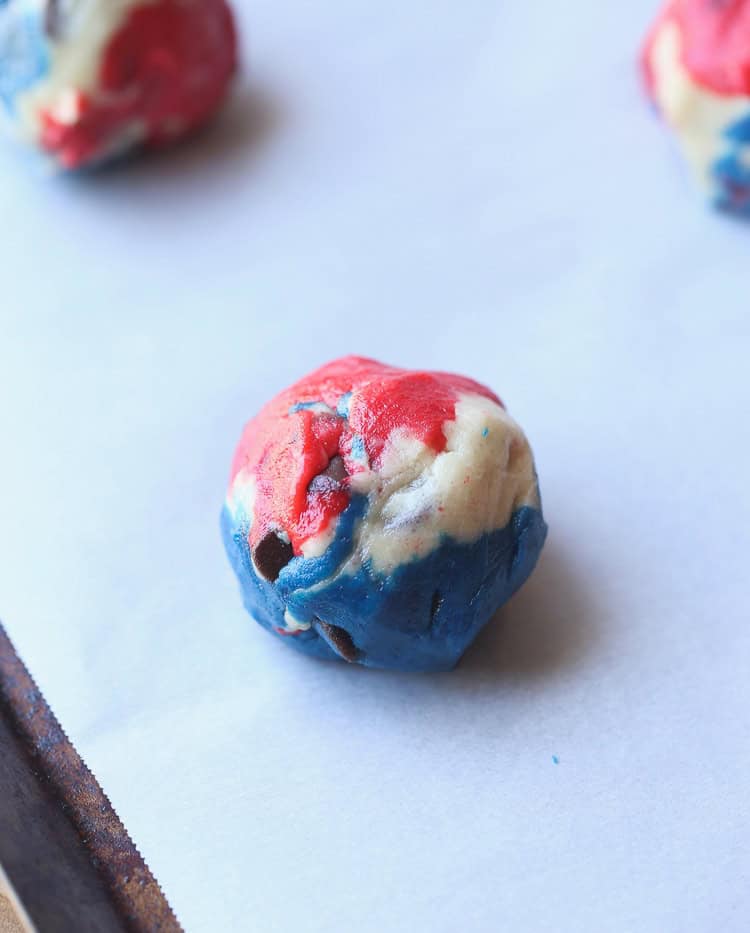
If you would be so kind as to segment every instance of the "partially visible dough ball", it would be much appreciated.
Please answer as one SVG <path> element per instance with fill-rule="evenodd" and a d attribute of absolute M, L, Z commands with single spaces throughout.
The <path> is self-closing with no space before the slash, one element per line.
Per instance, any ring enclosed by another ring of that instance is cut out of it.
<path fill-rule="evenodd" d="M 236 66 L 236 39 L 233 18 L 225 0 L 0 0 L 0 106 L 12 134 L 47 154 L 63 168 L 76 169 L 117 157 L 138 146 L 159 146 L 188 133 L 206 121 L 220 105 Z"/>
<path fill-rule="evenodd" d="M 644 51 L 644 68 L 650 93 L 712 201 L 717 207 L 750 215 L 750 0 L 670 0 L 650 33 Z"/>
<path fill-rule="evenodd" d="M 222 521 L 225 544 L 251 615 L 266 629 L 303 653 L 375 667 L 422 671 L 451 669 L 493 614 L 523 584 L 535 566 L 546 536 L 532 452 L 524 435 L 492 391 L 470 379 L 445 373 L 404 371 L 367 359 L 348 356 L 323 367 L 275 397 L 245 428 L 234 459 Z"/>

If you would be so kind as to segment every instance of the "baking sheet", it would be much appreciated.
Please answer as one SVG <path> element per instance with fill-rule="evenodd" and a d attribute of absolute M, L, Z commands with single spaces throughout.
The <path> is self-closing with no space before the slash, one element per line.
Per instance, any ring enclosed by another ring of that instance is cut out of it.
<path fill-rule="evenodd" d="M 68 740 L 0 624 L 0 926 L 16 901 L 28 927 L 43 933 L 141 933 L 180 933 L 181 929 L 162 894 L 96 780 Z"/>
<path fill-rule="evenodd" d="M 66 730 L 103 785 L 188 931 L 674 931 L 745 930 L 750 902 L 747 568 L 750 508 L 747 490 L 750 306 L 746 284 L 750 228 L 703 211 L 666 136 L 641 98 L 633 56 L 655 4 L 443 2 L 381 3 L 335 0 L 292 5 L 256 0 L 240 5 L 249 68 L 220 124 L 192 147 L 82 180 L 39 179 L 8 149 L 0 154 L 0 255 L 4 270 L 0 343 L 0 615 Z M 242 424 L 270 394 L 312 367 L 345 351 L 366 353 L 398 364 L 458 370 L 494 385 L 526 429 L 536 451 L 551 538 L 537 573 L 453 675 L 404 676 L 312 663 L 264 635 L 246 619 L 219 540 L 218 519 L 229 463 Z"/>

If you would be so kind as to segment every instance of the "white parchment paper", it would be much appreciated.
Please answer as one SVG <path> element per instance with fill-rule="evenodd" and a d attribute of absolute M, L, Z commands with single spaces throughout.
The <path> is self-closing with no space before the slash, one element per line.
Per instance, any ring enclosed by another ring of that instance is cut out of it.
<path fill-rule="evenodd" d="M 655 3 L 469 2 L 332 0 L 304 3 L 255 0 L 240 5 L 248 69 L 219 125 L 193 146 L 91 178 L 39 179 L 7 148 L 0 154 L 0 615 L 68 732 L 99 778 L 189 931 L 393 931 L 741 933 L 750 912 L 748 494 L 750 375 L 750 228 L 704 211 L 668 139 L 641 97 L 634 55 Z M 551 536 L 538 572 L 452 676 L 399 676 L 310 662 L 266 636 L 246 618 L 218 536 L 218 518 L 231 455 L 243 423 L 268 396 L 312 367 L 348 351 L 399 364 L 462 371 L 497 388 L 534 443 Z"/>

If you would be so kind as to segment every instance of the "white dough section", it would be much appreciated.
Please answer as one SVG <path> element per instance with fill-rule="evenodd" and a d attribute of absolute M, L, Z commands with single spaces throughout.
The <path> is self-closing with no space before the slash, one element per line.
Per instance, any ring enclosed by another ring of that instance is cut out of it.
<path fill-rule="evenodd" d="M 312 559 L 322 556 L 335 539 L 336 531 L 337 519 L 329 523 L 329 525 L 321 533 L 304 541 L 301 546 L 302 556 L 307 559 Z"/>
<path fill-rule="evenodd" d="M 399 429 L 392 433 L 382 456 L 380 469 L 352 476 L 352 489 L 370 497 L 366 519 L 360 524 L 355 553 L 343 570 L 353 573 L 366 560 L 377 573 L 387 574 L 402 564 L 425 556 L 438 547 L 444 535 L 468 544 L 484 534 L 505 528 L 514 511 L 524 506 L 539 508 L 539 493 L 532 452 L 521 429 L 502 407 L 484 396 L 462 393 L 456 405 L 455 420 L 445 422 L 446 449 L 439 453 Z"/>
<path fill-rule="evenodd" d="M 63 0 L 61 7 L 61 19 L 64 29 L 62 36 L 49 41 L 50 68 L 44 79 L 18 97 L 17 107 L 22 135 L 34 138 L 42 131 L 39 114 L 43 110 L 50 112 L 61 123 L 74 124 L 78 118 L 77 92 L 93 93 L 98 85 L 99 70 L 103 54 L 109 41 L 123 23 L 132 8 L 153 3 L 157 0 Z M 45 0 L 26 0 L 26 8 L 39 9 L 35 16 L 44 17 Z"/>
<path fill-rule="evenodd" d="M 251 470 L 244 468 L 235 475 L 228 492 L 225 505 L 235 521 L 242 512 L 252 526 L 254 519 L 254 510 L 257 492 L 256 480 Z"/>
<path fill-rule="evenodd" d="M 702 87 L 691 77 L 682 60 L 682 37 L 678 24 L 668 20 L 658 31 L 651 48 L 649 63 L 654 77 L 654 92 L 657 103 L 665 118 L 674 130 L 685 155 L 701 181 L 708 187 L 711 183 L 711 167 L 727 150 L 729 145 L 722 135 L 728 127 L 750 112 L 750 98 L 742 96 L 721 96 Z"/>
<path fill-rule="evenodd" d="M 312 627 L 312 622 L 301 621 L 296 618 L 288 608 L 285 612 L 284 618 L 285 628 L 287 632 L 293 633 L 307 631 Z"/>

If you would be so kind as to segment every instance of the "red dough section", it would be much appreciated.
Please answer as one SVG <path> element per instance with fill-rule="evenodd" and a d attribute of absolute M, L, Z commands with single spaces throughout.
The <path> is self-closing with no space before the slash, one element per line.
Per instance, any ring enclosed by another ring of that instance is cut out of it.
<path fill-rule="evenodd" d="M 303 542 L 323 532 L 350 502 L 349 477 L 370 467 L 377 468 L 389 435 L 398 428 L 440 453 L 446 445 L 443 423 L 454 419 L 456 402 L 461 393 L 479 394 L 501 405 L 499 398 L 487 388 L 469 378 L 438 372 L 414 372 L 390 367 L 369 359 L 351 356 L 329 363 L 279 394 L 246 426 L 232 464 L 231 481 L 241 469 L 250 469 L 256 480 L 255 520 L 250 535 L 252 547 L 272 529 L 281 529 L 289 535 L 295 554 L 300 555 Z"/>
<path fill-rule="evenodd" d="M 679 27 L 682 38 L 682 58 L 686 68 L 698 84 L 715 93 L 727 96 L 750 96 L 750 2 L 746 0 L 672 0 L 662 13 L 647 39 L 644 56 L 644 68 L 648 85 L 653 90 L 653 78 L 649 63 L 650 54 L 657 31 L 669 20 Z"/>
<path fill-rule="evenodd" d="M 206 121 L 219 106 L 236 67 L 236 35 L 232 15 L 225 0 L 160 0 L 132 8 L 121 28 L 112 38 L 103 55 L 97 92 L 93 96 L 77 95 L 78 117 L 74 122 L 62 122 L 49 112 L 43 113 L 42 145 L 67 168 L 76 168 L 106 155 L 122 141 L 135 123 L 145 127 L 145 145 L 158 146 L 194 129 Z"/>

